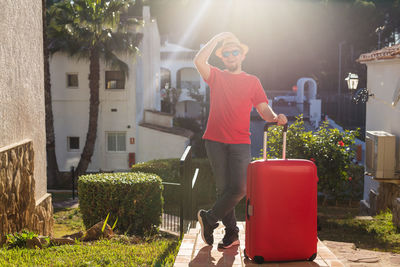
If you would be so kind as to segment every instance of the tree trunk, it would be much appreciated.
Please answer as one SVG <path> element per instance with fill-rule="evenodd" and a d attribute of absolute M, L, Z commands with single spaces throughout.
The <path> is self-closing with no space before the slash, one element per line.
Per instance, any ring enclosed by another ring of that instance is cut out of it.
<path fill-rule="evenodd" d="M 58 166 L 56 158 L 55 147 L 54 122 L 52 107 L 51 87 L 49 65 L 49 55 L 47 37 L 46 4 L 46 0 L 42 0 L 42 12 L 43 34 L 43 43 L 44 65 L 44 82 L 45 104 L 45 115 L 46 137 L 46 144 L 47 166 L 47 187 L 53 188 L 57 185 L 59 172 Z"/>
<path fill-rule="evenodd" d="M 89 121 L 87 134 L 84 148 L 76 171 L 78 177 L 79 176 L 85 173 L 91 160 L 94 151 L 97 134 L 97 128 L 99 108 L 99 80 L 100 74 L 99 53 L 97 48 L 93 48 L 90 52 L 90 69 L 89 80 L 90 96 L 89 117 Z"/>

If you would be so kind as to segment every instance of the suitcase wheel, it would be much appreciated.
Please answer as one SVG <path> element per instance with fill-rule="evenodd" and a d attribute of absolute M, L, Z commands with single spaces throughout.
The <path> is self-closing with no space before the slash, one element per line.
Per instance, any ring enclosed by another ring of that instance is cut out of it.
<path fill-rule="evenodd" d="M 318 253 L 314 253 L 308 260 L 308 261 L 312 261 L 316 258 L 317 254 Z"/>
<path fill-rule="evenodd" d="M 261 256 L 254 256 L 254 261 L 258 264 L 262 264 L 264 262 L 264 258 Z"/>

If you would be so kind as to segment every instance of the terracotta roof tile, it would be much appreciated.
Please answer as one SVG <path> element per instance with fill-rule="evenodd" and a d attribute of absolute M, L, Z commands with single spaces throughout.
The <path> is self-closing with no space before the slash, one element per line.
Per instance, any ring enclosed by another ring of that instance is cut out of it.
<path fill-rule="evenodd" d="M 400 44 L 399 44 L 383 48 L 379 50 L 375 50 L 369 53 L 365 53 L 360 55 L 360 56 L 357 60 L 357 62 L 365 62 L 369 61 L 385 59 L 389 59 L 400 58 Z"/>

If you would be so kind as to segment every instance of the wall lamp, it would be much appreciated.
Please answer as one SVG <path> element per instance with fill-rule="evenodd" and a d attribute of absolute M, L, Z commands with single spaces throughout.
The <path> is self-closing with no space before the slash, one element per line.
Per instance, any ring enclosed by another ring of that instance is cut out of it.
<path fill-rule="evenodd" d="M 361 103 L 365 103 L 368 101 L 369 97 L 370 96 L 374 96 L 374 94 L 370 94 L 369 90 L 366 88 L 361 88 L 357 89 L 358 84 L 359 80 L 358 75 L 354 73 L 349 73 L 345 80 L 347 83 L 349 90 L 356 91 L 353 93 L 352 100 L 355 104 Z"/>

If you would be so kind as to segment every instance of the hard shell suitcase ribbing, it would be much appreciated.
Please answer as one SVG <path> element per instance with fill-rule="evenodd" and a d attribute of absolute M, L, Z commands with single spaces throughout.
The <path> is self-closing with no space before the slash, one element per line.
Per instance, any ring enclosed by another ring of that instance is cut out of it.
<path fill-rule="evenodd" d="M 317 184 L 318 180 L 316 166 L 312 161 L 297 159 L 285 159 L 287 125 L 284 126 L 283 137 L 283 159 L 266 159 L 266 151 L 268 122 L 264 129 L 264 159 L 251 162 L 248 167 L 247 176 L 246 215 L 245 255 L 258 263 L 266 261 L 314 260 L 317 252 Z"/>

